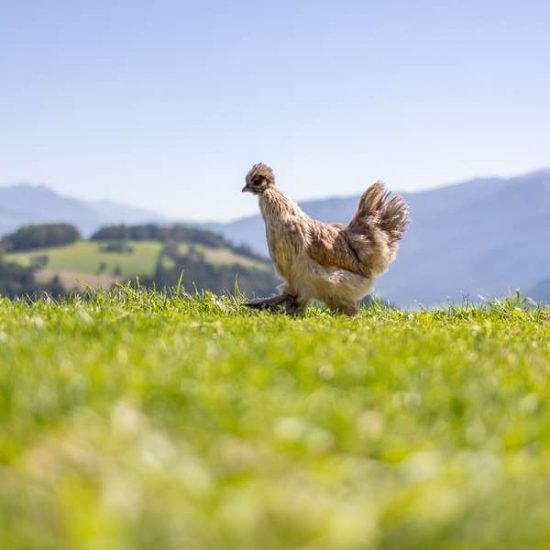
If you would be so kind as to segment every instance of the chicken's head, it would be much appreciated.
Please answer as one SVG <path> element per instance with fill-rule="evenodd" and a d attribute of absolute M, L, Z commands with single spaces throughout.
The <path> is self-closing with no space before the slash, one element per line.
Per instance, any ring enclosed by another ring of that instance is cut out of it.
<path fill-rule="evenodd" d="M 250 192 L 254 194 L 260 194 L 270 187 L 275 186 L 275 177 L 273 171 L 269 166 L 260 163 L 254 165 L 247 174 L 246 179 L 246 184 L 241 191 L 246 192 Z"/>

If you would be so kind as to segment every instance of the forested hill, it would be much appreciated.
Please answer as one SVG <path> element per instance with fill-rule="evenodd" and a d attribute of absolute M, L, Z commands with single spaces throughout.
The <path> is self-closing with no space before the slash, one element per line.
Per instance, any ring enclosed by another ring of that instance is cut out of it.
<path fill-rule="evenodd" d="M 251 296 L 270 294 L 275 291 L 277 283 L 270 263 L 245 247 L 234 247 L 222 237 L 212 232 L 180 225 L 162 226 L 152 224 L 131 226 L 119 225 L 101 228 L 88 239 L 84 239 L 76 228 L 67 224 L 48 224 L 24 227 L 4 237 L 0 243 L 4 255 L 0 264 L 0 293 L 14 296 L 45 291 L 56 295 L 88 288 L 109 288 L 115 284 L 138 279 L 141 285 L 158 288 L 182 285 L 189 292 L 200 290 L 211 290 L 219 294 L 230 293 L 236 289 Z"/>

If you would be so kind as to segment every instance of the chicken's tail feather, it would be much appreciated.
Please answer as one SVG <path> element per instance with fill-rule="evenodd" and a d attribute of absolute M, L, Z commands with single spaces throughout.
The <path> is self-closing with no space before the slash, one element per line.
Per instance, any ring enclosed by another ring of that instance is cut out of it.
<path fill-rule="evenodd" d="M 410 221 L 409 214 L 409 209 L 407 204 L 403 198 L 399 195 L 390 196 L 389 200 L 385 203 L 383 213 L 380 222 L 380 227 L 390 235 L 392 241 L 397 241 L 401 240 Z"/>
<path fill-rule="evenodd" d="M 395 257 L 399 243 L 409 223 L 409 211 L 405 200 L 399 195 L 388 192 L 382 182 L 376 182 L 366 190 L 360 198 L 357 208 L 350 223 L 347 228 L 349 239 L 362 263 L 375 273 L 380 273 L 386 270 L 387 266 Z"/>
<path fill-rule="evenodd" d="M 383 231 L 387 236 L 391 244 L 395 243 L 401 239 L 409 223 L 409 209 L 404 199 L 399 195 L 387 191 L 383 183 L 377 181 L 367 189 L 360 198 L 357 209 L 348 227 L 350 231 L 359 233 L 365 230 L 372 229 L 370 230 L 378 229 Z"/>

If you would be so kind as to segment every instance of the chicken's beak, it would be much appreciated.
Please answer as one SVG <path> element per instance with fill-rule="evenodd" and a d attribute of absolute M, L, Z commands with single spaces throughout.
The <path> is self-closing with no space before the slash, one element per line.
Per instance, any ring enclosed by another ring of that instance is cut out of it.
<path fill-rule="evenodd" d="M 246 185 L 242 188 L 242 192 L 245 193 L 250 191 L 250 187 L 249 189 L 248 185 Z"/>

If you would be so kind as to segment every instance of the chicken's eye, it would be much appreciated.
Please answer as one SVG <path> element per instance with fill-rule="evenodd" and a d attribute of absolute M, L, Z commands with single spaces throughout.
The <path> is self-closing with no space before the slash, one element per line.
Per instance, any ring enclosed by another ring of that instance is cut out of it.
<path fill-rule="evenodd" d="M 262 185 L 263 183 L 263 178 L 257 178 L 252 181 L 253 186 L 258 187 Z"/>

